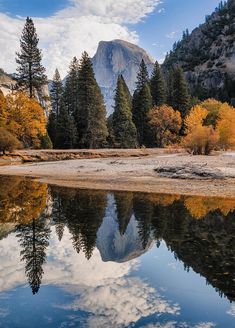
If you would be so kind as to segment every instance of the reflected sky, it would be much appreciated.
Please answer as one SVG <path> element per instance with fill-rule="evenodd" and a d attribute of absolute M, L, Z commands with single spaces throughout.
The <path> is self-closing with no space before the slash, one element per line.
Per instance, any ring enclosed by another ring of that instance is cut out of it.
<path fill-rule="evenodd" d="M 234 203 L 232 199 L 224 201 L 219 199 L 185 199 L 180 196 L 168 195 L 149 195 L 126 193 L 110 193 L 59 188 L 40 184 L 34 181 L 9 179 L 2 182 L 13 186 L 0 192 L 0 327 L 115 327 L 137 327 L 192 328 L 233 327 L 235 323 L 234 290 L 235 286 L 234 267 Z M 8 191 L 18 187 L 22 188 L 13 194 Z M 32 216 L 31 221 L 24 208 Z M 198 211 L 193 210 L 196 203 Z M 17 215 L 13 214 L 17 206 Z"/>

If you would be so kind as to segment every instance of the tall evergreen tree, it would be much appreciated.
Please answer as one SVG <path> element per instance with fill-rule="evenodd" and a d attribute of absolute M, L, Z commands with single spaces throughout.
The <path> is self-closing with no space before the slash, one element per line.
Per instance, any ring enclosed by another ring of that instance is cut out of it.
<path fill-rule="evenodd" d="M 78 109 L 75 114 L 75 120 L 78 132 L 78 146 L 88 148 L 97 148 L 102 147 L 105 145 L 108 134 L 107 124 L 106 117 L 106 112 L 103 97 L 101 91 L 95 78 L 91 60 L 86 52 L 84 52 L 81 59 L 80 64 L 78 84 Z"/>
<path fill-rule="evenodd" d="M 54 75 L 50 92 L 52 107 L 52 109 L 58 118 L 60 105 L 62 99 L 63 93 L 63 86 L 60 75 L 60 74 L 57 68 Z"/>
<path fill-rule="evenodd" d="M 174 75 L 173 73 L 173 69 L 170 69 L 167 73 L 166 84 L 167 82 L 167 103 L 169 106 L 173 106 L 173 79 Z"/>
<path fill-rule="evenodd" d="M 115 106 L 113 115 L 112 119 L 113 131 L 115 142 L 116 145 L 121 148 L 135 148 L 137 145 L 137 133 L 136 128 L 132 120 L 132 116 L 130 98 L 130 93 L 122 76 L 118 76 L 117 85 L 115 99 Z"/>
<path fill-rule="evenodd" d="M 74 121 L 73 116 L 68 113 L 67 109 L 62 103 L 60 109 L 60 110 L 57 121 L 56 132 L 56 140 L 55 144 L 56 148 L 63 149 L 73 149 L 77 142 L 77 134 L 76 127 Z"/>
<path fill-rule="evenodd" d="M 149 122 L 148 115 L 150 110 L 152 106 L 152 100 L 149 82 L 149 78 L 147 68 L 143 60 L 140 65 L 140 70 L 137 76 L 136 89 L 133 96 L 132 106 L 133 116 L 133 120 L 137 130 L 138 141 L 140 145 L 151 146 L 151 130 L 149 126 Z"/>
<path fill-rule="evenodd" d="M 24 89 L 28 90 L 30 98 L 32 98 L 35 90 L 40 90 L 41 87 L 46 84 L 47 80 L 45 73 L 45 69 L 41 63 L 42 57 L 41 50 L 39 50 L 38 45 L 39 40 L 37 36 L 36 30 L 32 18 L 27 17 L 20 42 L 20 52 L 16 53 L 17 56 L 16 61 L 18 65 L 17 71 L 18 73 L 19 86 L 24 88 Z"/>
<path fill-rule="evenodd" d="M 79 74 L 79 62 L 76 57 L 74 57 L 69 67 L 69 72 L 65 82 L 64 95 L 64 102 L 69 114 L 73 114 L 75 118 L 78 110 L 78 92 L 79 84 L 78 86 Z"/>
<path fill-rule="evenodd" d="M 133 194 L 129 192 L 125 193 L 117 192 L 114 195 L 116 207 L 117 216 L 117 220 L 119 225 L 119 231 L 121 235 L 124 235 L 125 233 L 131 218 L 133 214 Z"/>
<path fill-rule="evenodd" d="M 139 92 L 143 87 L 143 85 L 148 84 L 149 84 L 149 76 L 147 67 L 143 59 L 142 59 L 137 77 L 136 88 Z"/>
<path fill-rule="evenodd" d="M 46 249 L 49 245 L 50 229 L 47 227 L 45 217 L 41 216 L 43 217 L 37 219 L 33 219 L 28 225 L 24 225 L 19 227 L 17 236 L 19 239 L 20 246 L 22 247 L 21 256 L 22 256 L 21 260 L 25 262 L 25 272 L 30 286 L 34 295 L 39 291 L 43 274 L 43 265 L 46 261 Z"/>
<path fill-rule="evenodd" d="M 160 106 L 166 103 L 166 91 L 165 82 L 161 70 L 160 66 L 157 61 L 156 61 L 153 72 L 152 73 L 150 84 L 151 86 L 151 94 L 152 96 L 153 106 Z"/>
<path fill-rule="evenodd" d="M 56 141 L 57 127 L 57 118 L 56 114 L 52 111 L 51 112 L 49 115 L 49 116 L 47 124 L 47 131 L 53 145 L 54 146 L 56 145 Z"/>
<path fill-rule="evenodd" d="M 124 75 L 120 75 L 120 79 L 121 79 L 124 90 L 125 93 L 129 104 L 129 107 L 132 108 L 132 96 L 129 89 L 123 76 Z"/>
<path fill-rule="evenodd" d="M 187 115 L 187 112 L 189 108 L 190 102 L 190 98 L 188 90 L 188 86 L 182 69 L 181 67 L 176 67 L 173 73 L 173 86 L 172 103 L 172 107 L 180 112 L 183 118 Z"/>

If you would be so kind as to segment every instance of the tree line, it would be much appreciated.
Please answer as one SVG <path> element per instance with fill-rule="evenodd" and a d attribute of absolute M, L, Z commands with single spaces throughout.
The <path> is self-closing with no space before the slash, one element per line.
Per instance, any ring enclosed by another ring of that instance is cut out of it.
<path fill-rule="evenodd" d="M 50 95 L 52 109 L 48 118 L 39 102 L 38 93 L 48 82 L 42 62 L 42 54 L 38 46 L 39 41 L 32 18 L 27 18 L 20 42 L 20 51 L 16 54 L 17 70 L 17 86 L 12 95 L 5 97 L 0 93 L 0 150 L 4 151 L 19 147 L 68 149 L 77 148 L 126 148 L 149 147 L 165 147 L 171 144 L 181 145 L 194 154 L 207 154 L 213 149 L 233 147 L 235 143 L 235 133 L 233 128 L 235 124 L 235 112 L 233 107 L 211 100 L 212 104 L 200 122 L 197 118 L 197 106 L 204 106 L 199 99 L 190 97 L 188 85 L 181 67 L 175 67 L 163 72 L 157 61 L 150 76 L 144 60 L 141 61 L 137 78 L 135 91 L 132 96 L 122 75 L 118 76 L 114 99 L 114 113 L 107 118 L 104 101 L 101 90 L 96 80 L 91 59 L 85 51 L 79 61 L 75 56 L 70 64 L 67 78 L 62 82 L 58 69 L 56 69 L 51 86 Z M 215 116 L 213 123 L 206 119 L 207 115 Z M 199 122 L 191 129 L 189 122 L 195 121 Z M 220 110 L 221 105 L 228 110 Z M 209 112 L 217 112 L 217 116 Z"/>
<path fill-rule="evenodd" d="M 55 148 L 101 148 L 106 147 L 127 148 L 163 146 L 161 141 L 156 136 L 156 131 L 154 131 L 154 122 L 153 118 L 156 113 L 152 109 L 160 106 L 165 105 L 164 109 L 172 118 L 176 123 L 176 128 L 173 122 L 172 131 L 179 132 L 182 123 L 180 117 L 184 117 L 190 105 L 190 98 L 186 82 L 181 68 L 177 68 L 170 72 L 169 81 L 169 86 L 165 80 L 159 64 L 156 62 L 151 78 L 150 77 L 144 60 L 142 60 L 137 78 L 136 87 L 133 98 L 122 75 L 118 76 L 114 99 L 114 111 L 112 115 L 106 119 L 106 113 L 104 101 L 100 88 L 97 83 L 93 69 L 91 60 L 85 51 L 80 60 L 74 57 L 70 65 L 68 74 L 64 84 L 62 81 L 58 69 L 56 69 L 53 79 L 51 89 L 52 112 L 49 117 L 48 128 L 48 132 Z M 173 109 L 179 110 L 181 115 L 177 112 Z"/>

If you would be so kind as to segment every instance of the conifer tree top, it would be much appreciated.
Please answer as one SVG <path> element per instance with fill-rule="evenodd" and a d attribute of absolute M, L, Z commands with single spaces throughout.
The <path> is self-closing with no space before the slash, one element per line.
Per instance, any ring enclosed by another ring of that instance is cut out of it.
<path fill-rule="evenodd" d="M 140 64 L 140 68 L 137 76 L 137 83 L 136 81 L 137 90 L 139 90 L 143 88 L 144 84 L 149 83 L 149 76 L 148 72 L 147 67 L 143 59 L 142 60 Z"/>

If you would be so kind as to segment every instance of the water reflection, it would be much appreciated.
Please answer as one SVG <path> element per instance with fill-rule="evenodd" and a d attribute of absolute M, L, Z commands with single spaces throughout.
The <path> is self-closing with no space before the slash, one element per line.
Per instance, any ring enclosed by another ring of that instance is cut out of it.
<path fill-rule="evenodd" d="M 171 302 L 164 298 L 156 287 L 152 286 L 139 275 L 134 273 L 142 270 L 139 259 L 144 254 L 151 254 L 154 249 L 166 246 L 176 259 L 183 262 L 185 271 L 189 273 L 190 269 L 206 278 L 208 285 L 213 286 L 220 296 L 232 302 L 235 300 L 235 237 L 235 199 L 196 197 L 186 197 L 178 195 L 159 195 L 117 192 L 111 193 L 64 188 L 52 186 L 21 178 L 0 178 L 0 241 L 1 260 L 0 271 L 0 293 L 9 290 L 23 284 L 22 265 L 24 266 L 25 275 L 33 294 L 42 293 L 40 287 L 42 283 L 46 286 L 60 285 L 65 293 L 73 296 L 71 302 L 54 304 L 54 309 L 79 312 L 73 319 L 74 324 L 81 327 L 85 326 L 83 319 L 88 327 L 125 327 L 144 318 L 159 313 L 178 316 L 181 308 L 177 301 Z M 151 267 L 151 275 L 158 276 L 159 270 L 152 256 L 146 264 Z M 227 315 L 234 316 L 234 304 L 227 311 Z M 7 309 L 0 309 L 0 316 L 7 316 Z M 207 322 L 205 327 L 214 327 Z M 180 324 L 174 326 L 171 320 L 172 327 L 181 327 Z M 94 315 L 86 317 L 87 313 Z"/>

